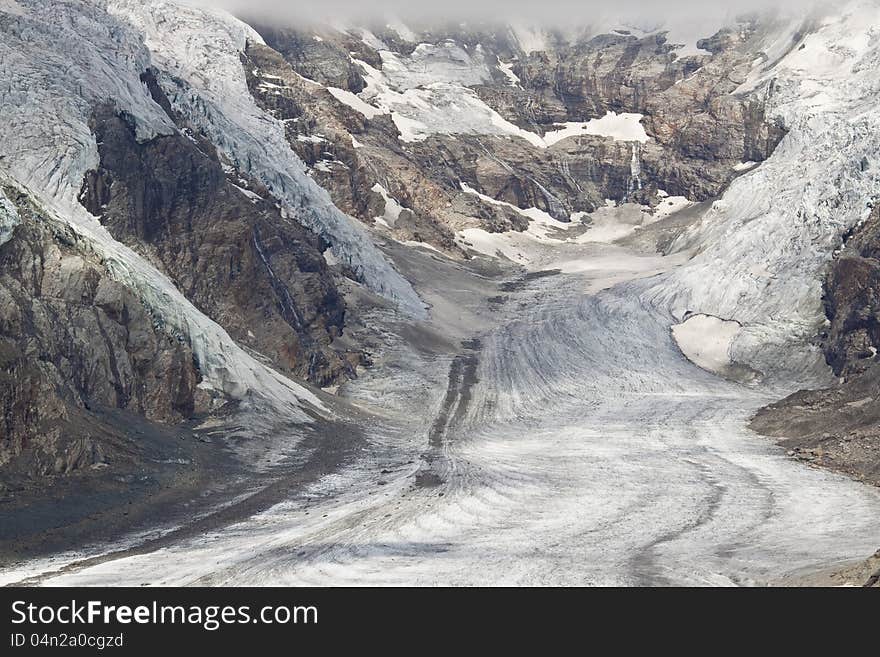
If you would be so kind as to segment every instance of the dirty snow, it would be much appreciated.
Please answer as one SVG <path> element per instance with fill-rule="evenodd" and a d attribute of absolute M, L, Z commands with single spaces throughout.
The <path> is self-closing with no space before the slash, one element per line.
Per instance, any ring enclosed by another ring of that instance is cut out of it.
<path fill-rule="evenodd" d="M 711 372 L 722 373 L 731 364 L 730 351 L 730 346 L 742 328 L 739 323 L 704 314 L 690 315 L 684 322 L 672 326 L 671 330 L 676 343 L 686 357 L 697 365 Z"/>

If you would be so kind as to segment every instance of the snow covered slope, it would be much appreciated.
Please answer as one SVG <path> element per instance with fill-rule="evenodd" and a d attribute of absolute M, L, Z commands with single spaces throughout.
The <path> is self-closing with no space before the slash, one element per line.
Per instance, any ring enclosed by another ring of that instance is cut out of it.
<path fill-rule="evenodd" d="M 521 138 L 536 148 L 548 148 L 567 137 L 582 135 L 599 135 L 622 141 L 646 142 L 649 138 L 640 122 L 642 115 L 635 113 L 617 113 L 609 111 L 605 116 L 585 122 L 564 122 L 559 129 L 549 131 L 543 136 L 515 125 L 503 117 L 479 97 L 470 86 L 491 81 L 491 74 L 483 58 L 470 55 L 454 44 L 448 42 L 442 47 L 422 43 L 407 57 L 388 50 L 380 50 L 382 69 L 377 69 L 360 60 L 353 60 L 364 70 L 367 86 L 360 96 L 331 89 L 331 93 L 368 118 L 388 112 L 401 134 L 400 139 L 408 142 L 424 140 L 431 135 L 479 134 Z M 474 52 L 482 55 L 482 48 L 478 45 Z M 510 70 L 501 68 L 509 75 L 513 75 Z"/>
<path fill-rule="evenodd" d="M 738 92 L 766 100 L 769 115 L 782 119 L 789 133 L 766 162 L 735 180 L 698 225 L 679 239 L 675 247 L 699 252 L 693 260 L 655 290 L 659 298 L 668 300 L 679 318 L 688 310 L 737 321 L 744 325 L 732 345 L 732 357 L 766 373 L 780 367 L 784 370 L 810 370 L 820 362 L 816 349 L 792 349 L 792 342 L 802 344 L 814 334 L 823 320 L 821 301 L 822 270 L 848 230 L 867 217 L 869 203 L 876 199 L 880 185 L 880 76 L 880 7 L 874 2 L 858 1 L 824 20 L 815 31 L 793 41 L 799 23 L 795 22 L 767 42 L 768 60 L 755 66 L 749 79 Z"/>

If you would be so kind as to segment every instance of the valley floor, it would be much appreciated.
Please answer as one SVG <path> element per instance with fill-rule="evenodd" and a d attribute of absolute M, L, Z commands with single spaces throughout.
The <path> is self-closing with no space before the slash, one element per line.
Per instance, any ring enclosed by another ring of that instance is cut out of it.
<path fill-rule="evenodd" d="M 364 315 L 362 328 L 383 340 L 375 367 L 339 392 L 353 411 L 369 417 L 362 445 L 319 477 L 288 487 L 272 504 L 141 550 L 111 545 L 18 564 L 0 572 L 0 581 L 66 585 L 742 585 L 807 582 L 802 573 L 843 569 L 880 547 L 880 489 L 798 463 L 768 439 L 746 428 L 752 413 L 787 391 L 731 383 L 695 366 L 683 356 L 670 336 L 671 315 L 646 299 L 651 280 L 678 263 L 677 259 L 643 255 L 610 245 L 580 244 L 566 256 L 568 266 L 538 257 L 532 274 L 511 270 L 499 278 L 482 259 L 468 265 L 390 243 L 386 247 L 434 310 L 431 325 L 402 327 L 386 314 Z M 570 262 L 599 263 L 593 267 L 572 267 Z"/>

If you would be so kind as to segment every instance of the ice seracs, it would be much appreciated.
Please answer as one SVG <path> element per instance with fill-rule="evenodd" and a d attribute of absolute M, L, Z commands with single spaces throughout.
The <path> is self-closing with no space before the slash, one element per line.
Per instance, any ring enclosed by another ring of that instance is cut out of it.
<path fill-rule="evenodd" d="M 781 121 L 789 131 L 769 159 L 735 179 L 719 201 L 715 203 L 699 223 L 682 235 L 672 247 L 696 254 L 694 259 L 654 289 L 681 319 L 687 310 L 737 321 L 744 325 L 729 348 L 735 360 L 762 371 L 788 370 L 789 374 L 826 371 L 817 349 L 806 346 L 823 321 L 821 282 L 824 266 L 848 230 L 868 215 L 868 204 L 880 186 L 877 168 L 863 168 L 859 163 L 880 153 L 880 76 L 880 41 L 877 37 L 880 9 L 876 2 L 853 2 L 824 19 L 812 34 L 798 33 L 799 20 L 768 37 L 766 49 L 777 56 L 755 67 L 740 91 L 766 103 L 768 115 Z"/>

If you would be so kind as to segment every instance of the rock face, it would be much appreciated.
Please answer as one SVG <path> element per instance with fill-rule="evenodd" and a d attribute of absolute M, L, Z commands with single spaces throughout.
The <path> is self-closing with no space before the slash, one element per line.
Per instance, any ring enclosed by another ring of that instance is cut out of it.
<path fill-rule="evenodd" d="M 844 249 L 834 261 L 824 285 L 826 314 L 830 322 L 829 329 L 824 337 L 823 346 L 827 362 L 838 376 L 849 377 L 863 373 L 874 367 L 880 342 L 880 206 L 876 206 L 864 224 L 858 228 L 848 240 Z"/>
<path fill-rule="evenodd" d="M 136 140 L 134 127 L 110 106 L 98 108 L 91 124 L 99 144 L 100 168 L 87 173 L 81 196 L 81 203 L 105 225 L 114 237 L 152 260 L 200 310 L 224 327 L 237 341 L 267 355 L 277 367 L 322 386 L 353 375 L 359 355 L 335 351 L 329 343 L 342 332 L 345 308 L 322 254 L 321 241 L 292 220 L 283 218 L 264 189 L 243 179 L 229 168 L 228 178 L 214 149 L 208 142 L 176 135 L 159 136 L 142 144 Z"/>
<path fill-rule="evenodd" d="M 349 53 L 354 52 L 364 55 L 369 59 L 376 62 L 377 54 L 358 39 L 346 33 L 333 31 L 325 31 L 322 36 L 293 28 L 282 28 L 267 26 L 256 22 L 252 24 L 266 41 L 267 45 L 280 53 L 301 76 L 320 82 L 322 85 L 340 88 L 359 94 L 364 88 L 365 83 L 360 70 L 353 62 Z"/>
<path fill-rule="evenodd" d="M 189 347 L 164 334 L 138 299 L 110 277 L 102 264 L 71 230 L 54 225 L 22 194 L 8 188 L 5 192 L 15 206 L 21 221 L 8 241 L 0 246 L 0 406 L 4 410 L 0 435 L 0 466 L 33 477 L 62 473 L 100 464 L 117 451 L 99 438 L 101 424 L 91 413 L 100 408 L 120 409 L 159 423 L 176 423 L 204 411 L 207 400 L 197 386 L 201 379 Z"/>
<path fill-rule="evenodd" d="M 761 410 L 752 421 L 752 427 L 763 433 L 784 438 L 782 444 L 791 448 L 792 455 L 817 464 L 837 469 L 880 486 L 880 361 L 876 358 L 880 339 L 880 206 L 874 208 L 867 220 L 855 230 L 830 266 L 824 285 L 824 301 L 829 324 L 820 339 L 827 362 L 839 378 L 838 385 L 826 389 L 798 392 Z"/>
<path fill-rule="evenodd" d="M 712 44 L 712 54 L 679 57 L 663 33 L 640 37 L 619 33 L 602 35 L 518 57 L 510 68 L 520 81 L 514 86 L 485 85 L 476 90 L 505 117 L 521 127 L 544 133 L 558 123 L 603 117 L 607 112 L 643 114 L 642 122 L 651 140 L 639 149 L 642 186 L 701 201 L 717 195 L 732 180 L 732 167 L 742 161 L 763 161 L 773 151 L 785 131 L 765 118 L 763 105 L 733 95 L 751 67 L 754 25 L 743 23 L 737 31 L 726 29 L 700 43 L 704 48 Z M 609 153 L 602 139 L 582 149 L 584 155 L 566 153 L 566 160 L 593 160 L 595 169 L 626 168 L 629 153 Z M 626 174 L 610 175 L 598 185 L 605 197 L 620 201 L 627 194 Z"/>
<path fill-rule="evenodd" d="M 700 202 L 718 195 L 736 174 L 737 164 L 766 159 L 784 134 L 784 129 L 766 119 L 762 103 L 733 95 L 746 78 L 756 54 L 755 24 L 745 22 L 707 37 L 702 55 L 679 57 L 663 33 L 640 37 L 621 33 L 552 41 L 527 54 L 506 26 L 435 26 L 404 36 L 391 28 L 346 31 L 320 27 L 312 31 L 256 26 L 268 45 L 248 43 L 245 60 L 251 91 L 258 104 L 286 122 L 290 144 L 340 208 L 370 225 L 381 218 L 394 238 L 429 242 L 454 253 L 453 232 L 472 226 L 492 232 L 526 229 L 527 221 L 512 209 L 462 193 L 462 182 L 481 193 L 523 209 L 537 208 L 564 222 L 575 212 L 595 210 L 609 200 L 657 204 L 659 190 Z M 563 127 L 605 117 L 608 112 L 640 114 L 649 139 L 639 142 L 582 133 L 539 147 L 542 137 Z M 385 200 L 374 191 L 378 184 L 405 212 L 389 223 L 384 215 Z M 484 123 L 467 116 L 469 106 L 487 114 Z M 410 124 L 426 133 L 414 138 L 403 133 Z"/>
<path fill-rule="evenodd" d="M 249 43 L 244 58 L 249 88 L 258 104 L 285 122 L 287 139 L 292 149 L 310 168 L 312 177 L 329 192 L 335 205 L 345 212 L 369 224 L 385 213 L 385 200 L 373 188 L 379 183 L 409 211 L 395 227 L 400 238 L 431 242 L 443 248 L 454 249 L 453 233 L 448 222 L 432 210 L 449 202 L 451 195 L 424 175 L 417 163 L 407 157 L 397 137 L 397 131 L 389 116 L 377 116 L 368 122 L 363 115 L 335 99 L 327 90 L 308 83 L 280 54 L 265 46 Z M 399 180 L 411 181 L 406 188 Z M 366 149 L 377 157 L 367 156 Z"/>

